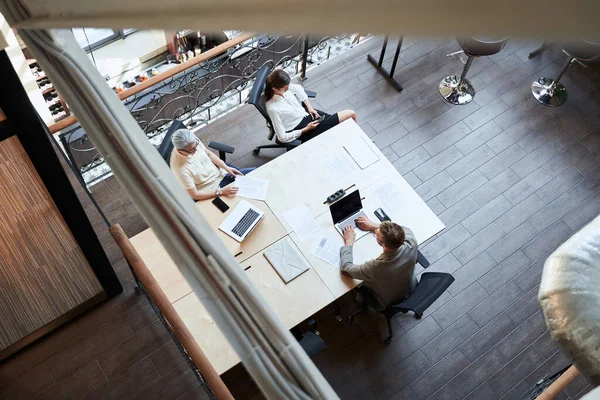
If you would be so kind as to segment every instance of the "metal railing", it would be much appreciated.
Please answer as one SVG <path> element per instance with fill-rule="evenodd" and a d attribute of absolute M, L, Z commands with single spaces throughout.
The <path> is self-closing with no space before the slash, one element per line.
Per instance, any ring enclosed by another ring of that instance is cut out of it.
<path fill-rule="evenodd" d="M 171 68 L 181 70 L 165 79 L 158 79 L 157 83 L 126 97 L 122 96 L 123 102 L 153 144 L 159 147 L 172 119 L 182 120 L 187 126 L 196 128 L 206 125 L 232 111 L 245 103 L 257 72 L 261 66 L 280 67 L 302 80 L 306 77 L 307 66 L 319 64 L 353 47 L 359 40 L 352 41 L 350 34 L 328 37 L 310 38 L 304 35 L 281 35 L 267 34 L 253 36 L 243 42 L 231 40 L 232 45 L 221 50 L 221 54 L 183 69 L 184 64 L 170 64 Z M 110 169 L 80 125 L 73 119 L 74 124 L 61 130 L 58 136 L 69 159 L 79 172 L 87 186 L 91 186 L 111 174 Z M 169 74 L 169 69 L 162 74 Z"/>

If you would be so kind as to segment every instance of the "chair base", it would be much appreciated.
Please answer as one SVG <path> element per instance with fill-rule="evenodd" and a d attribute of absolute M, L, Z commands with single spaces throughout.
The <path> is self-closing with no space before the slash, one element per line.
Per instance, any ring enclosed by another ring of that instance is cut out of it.
<path fill-rule="evenodd" d="M 448 102 L 454 105 L 462 105 L 470 103 L 472 101 L 475 94 L 475 90 L 470 82 L 466 78 L 460 83 L 460 77 L 456 76 L 448 76 L 441 81 L 439 85 L 439 91 L 442 97 Z"/>
<path fill-rule="evenodd" d="M 563 105 L 566 101 L 568 96 L 566 88 L 559 82 L 553 88 L 554 79 L 542 77 L 532 83 L 531 90 L 533 95 L 537 101 L 544 105 L 554 107 Z"/>

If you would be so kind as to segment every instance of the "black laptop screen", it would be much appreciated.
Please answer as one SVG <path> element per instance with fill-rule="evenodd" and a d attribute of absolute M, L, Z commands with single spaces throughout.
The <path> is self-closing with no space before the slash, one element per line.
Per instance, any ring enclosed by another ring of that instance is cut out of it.
<path fill-rule="evenodd" d="M 358 189 L 335 203 L 330 206 L 331 216 L 332 214 L 333 223 L 336 224 L 342 221 L 353 214 L 361 210 L 362 206 L 360 194 Z"/>

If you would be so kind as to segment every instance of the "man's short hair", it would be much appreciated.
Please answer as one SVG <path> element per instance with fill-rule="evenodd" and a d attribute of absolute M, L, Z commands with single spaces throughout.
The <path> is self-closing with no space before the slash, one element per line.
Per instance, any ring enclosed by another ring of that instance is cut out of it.
<path fill-rule="evenodd" d="M 387 221 L 381 223 L 379 227 L 379 231 L 381 235 L 383 243 L 390 248 L 398 248 L 404 243 L 405 237 L 405 232 L 401 226 L 393 222 Z"/>

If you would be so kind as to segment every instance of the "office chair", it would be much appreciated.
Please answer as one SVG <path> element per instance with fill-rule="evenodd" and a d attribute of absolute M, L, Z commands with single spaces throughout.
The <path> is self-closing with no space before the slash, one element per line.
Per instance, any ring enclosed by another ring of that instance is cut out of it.
<path fill-rule="evenodd" d="M 288 151 L 300 145 L 302 141 L 298 140 L 285 143 L 278 140 L 274 130 L 269 116 L 266 110 L 264 94 L 263 93 L 266 79 L 272 70 L 268 65 L 263 65 L 258 71 L 254 84 L 249 94 L 248 103 L 254 105 L 264 118 L 265 118 L 267 127 L 269 130 L 268 138 L 271 142 L 275 138 L 275 144 L 271 144 L 258 146 L 253 150 L 253 154 L 259 154 L 260 149 L 269 148 L 284 148 Z M 309 98 L 313 98 L 316 97 L 316 92 L 305 90 L 305 91 Z"/>
<path fill-rule="evenodd" d="M 299 326 L 293 327 L 290 331 L 294 336 L 309 357 L 311 357 L 315 355 L 326 348 L 328 348 L 324 340 L 319 336 L 319 332 L 317 330 L 317 324 L 315 319 L 311 317 L 304 322 L 308 325 L 308 330 L 302 332 Z"/>
<path fill-rule="evenodd" d="M 173 133 L 179 129 L 188 129 L 180 120 L 175 119 L 172 123 L 164 137 L 163 140 L 158 148 L 158 151 L 167 164 L 169 164 L 170 156 L 174 146 L 171 140 Z M 232 154 L 236 150 L 232 147 L 215 141 L 210 141 L 208 147 L 218 151 L 220 159 L 226 162 L 226 154 Z"/>
<path fill-rule="evenodd" d="M 424 312 L 434 301 L 438 299 L 445 290 L 451 285 L 454 280 L 453 276 L 447 273 L 431 272 L 431 273 L 422 273 L 421 278 L 412 294 L 406 299 L 400 303 L 388 306 L 382 310 L 376 310 L 385 317 L 388 328 L 389 336 L 384 342 L 386 344 L 391 342 L 393 338 L 393 325 L 391 319 L 399 312 L 406 313 L 413 310 L 417 319 L 421 318 Z M 367 305 L 374 300 L 369 292 L 365 290 L 360 293 L 365 299 L 360 310 L 354 313 L 350 317 L 350 325 L 352 325 L 354 317 L 367 309 Z"/>

